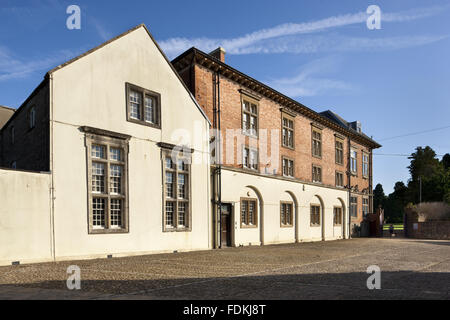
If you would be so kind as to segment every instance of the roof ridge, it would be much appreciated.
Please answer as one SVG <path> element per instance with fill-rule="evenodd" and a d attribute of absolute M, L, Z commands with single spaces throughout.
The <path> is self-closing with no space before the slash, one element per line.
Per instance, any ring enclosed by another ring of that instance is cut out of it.
<path fill-rule="evenodd" d="M 0 108 L 11 110 L 15 112 L 17 110 L 15 109 L 14 108 L 1 105 L 0 104 Z"/>
<path fill-rule="evenodd" d="M 73 58 L 54 68 L 47 72 L 47 75 L 49 75 L 60 69 L 61 69 L 70 64 L 96 51 L 113 42 L 138 29 L 142 27 L 144 27 L 149 34 L 149 32 L 144 23 L 142 23 L 116 36 L 85 52 Z"/>

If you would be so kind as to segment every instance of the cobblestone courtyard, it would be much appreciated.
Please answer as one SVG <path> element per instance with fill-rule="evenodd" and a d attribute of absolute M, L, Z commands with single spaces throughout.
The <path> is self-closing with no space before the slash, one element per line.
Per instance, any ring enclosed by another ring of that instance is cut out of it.
<path fill-rule="evenodd" d="M 401 239 L 356 239 L 342 241 L 294 244 L 259 247 L 231 248 L 221 250 L 108 259 L 0 267 L 0 299 L 396 299 L 450 299 L 450 242 Z M 75 264 L 81 268 L 81 291 L 66 290 L 67 267 Z M 366 286 L 368 275 L 366 271 L 371 264 L 381 267 L 381 290 L 368 290 Z"/>

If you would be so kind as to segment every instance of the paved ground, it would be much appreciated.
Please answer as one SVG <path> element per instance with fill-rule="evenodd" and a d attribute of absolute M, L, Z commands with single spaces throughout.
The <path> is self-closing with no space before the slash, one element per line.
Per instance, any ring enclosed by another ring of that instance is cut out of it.
<path fill-rule="evenodd" d="M 398 239 L 364 239 L 258 247 L 235 248 L 212 251 L 156 255 L 105 260 L 78 261 L 32 265 L 0 267 L 0 299 L 213 299 L 416 299 L 450 299 L 450 242 Z M 78 265 L 81 269 L 81 291 L 70 291 L 66 289 L 67 269 L 68 265 Z M 365 270 L 372 265 L 378 265 L 381 269 L 381 290 L 368 290 L 366 286 L 368 275 Z"/>

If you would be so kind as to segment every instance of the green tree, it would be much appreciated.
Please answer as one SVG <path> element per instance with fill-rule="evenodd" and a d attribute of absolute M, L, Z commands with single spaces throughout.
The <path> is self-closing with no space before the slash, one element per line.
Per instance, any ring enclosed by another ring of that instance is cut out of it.
<path fill-rule="evenodd" d="M 431 147 L 427 146 L 425 148 L 419 147 L 416 148 L 416 152 L 412 153 L 409 158 L 411 161 L 410 166 L 408 166 L 411 176 L 411 178 L 408 183 L 407 198 L 412 202 L 416 203 L 420 202 L 420 190 L 422 190 L 422 202 L 433 201 L 442 201 L 445 194 L 444 192 L 443 183 L 445 180 L 445 172 L 443 163 L 437 159 L 435 151 Z M 420 180 L 422 184 L 422 188 L 420 188 Z"/>
<path fill-rule="evenodd" d="M 380 206 L 384 208 L 386 199 L 386 196 L 384 192 L 383 187 L 381 184 L 377 184 L 373 192 L 373 202 L 374 210 L 378 210 L 376 209 Z"/>
<path fill-rule="evenodd" d="M 442 160 L 441 162 L 445 170 L 449 170 L 450 168 L 450 154 L 448 153 L 444 155 Z"/>

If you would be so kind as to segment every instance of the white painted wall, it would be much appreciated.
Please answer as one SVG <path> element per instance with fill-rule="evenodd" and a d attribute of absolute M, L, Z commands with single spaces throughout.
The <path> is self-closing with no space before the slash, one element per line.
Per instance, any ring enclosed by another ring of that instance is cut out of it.
<path fill-rule="evenodd" d="M 333 209 L 335 205 L 344 205 L 344 224 L 348 219 L 347 203 L 348 193 L 344 190 L 336 189 L 284 180 L 271 177 L 257 176 L 222 168 L 222 202 L 234 203 L 234 245 L 253 245 L 281 243 L 292 243 L 296 241 L 296 232 L 298 242 L 309 241 L 333 240 L 342 238 L 342 227 L 335 227 L 333 223 Z M 247 198 L 257 198 L 259 206 L 258 229 L 240 228 L 240 197 Z M 294 228 L 281 228 L 280 223 L 280 201 L 290 201 L 298 204 L 296 208 L 298 213 L 294 220 Z M 322 204 L 324 214 L 321 227 L 310 227 L 310 204 Z M 344 236 L 348 239 L 348 230 Z"/>
<path fill-rule="evenodd" d="M 66 259 L 77 257 L 104 257 L 108 254 L 118 255 L 139 254 L 159 252 L 209 249 L 210 243 L 209 158 L 208 150 L 209 125 L 180 81 L 142 26 L 125 36 L 53 73 L 51 98 L 52 104 L 52 153 L 55 196 L 55 221 L 56 259 Z M 79 126 L 88 126 L 130 135 L 129 150 L 129 234 L 88 235 L 88 204 L 85 135 L 79 130 Z M 163 232 L 162 177 L 161 149 L 157 146 L 158 142 L 177 144 L 183 143 L 194 149 L 191 177 L 192 193 L 192 232 Z M 162 130 L 127 122 L 125 86 L 126 82 L 157 92 L 161 94 Z M 188 142 L 181 139 L 192 138 Z"/>
<path fill-rule="evenodd" d="M 13 262 L 20 261 L 20 263 L 30 263 L 38 261 L 48 261 L 52 259 L 51 250 L 51 230 L 50 207 L 50 180 L 51 176 L 48 174 L 32 173 L 8 170 L 0 170 L 0 265 L 9 265 Z"/>

